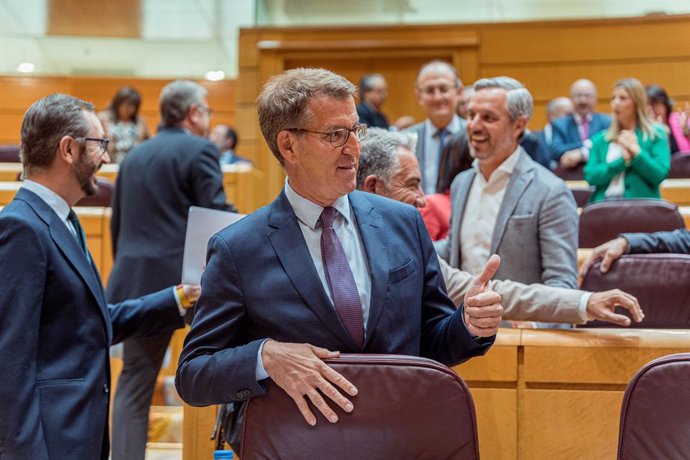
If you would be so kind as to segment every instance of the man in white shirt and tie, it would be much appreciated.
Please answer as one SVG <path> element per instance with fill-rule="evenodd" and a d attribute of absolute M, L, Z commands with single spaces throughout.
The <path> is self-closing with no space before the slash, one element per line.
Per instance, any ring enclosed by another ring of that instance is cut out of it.
<path fill-rule="evenodd" d="M 437 193 L 436 186 L 441 153 L 446 142 L 454 135 L 464 135 L 466 122 L 456 114 L 456 110 L 459 99 L 463 91 L 462 82 L 456 70 L 449 62 L 435 60 L 421 66 L 417 76 L 415 92 L 419 106 L 423 109 L 427 117 L 424 121 L 409 128 L 409 131 L 417 134 L 417 142 L 416 153 L 422 175 L 422 186 L 425 194 Z"/>

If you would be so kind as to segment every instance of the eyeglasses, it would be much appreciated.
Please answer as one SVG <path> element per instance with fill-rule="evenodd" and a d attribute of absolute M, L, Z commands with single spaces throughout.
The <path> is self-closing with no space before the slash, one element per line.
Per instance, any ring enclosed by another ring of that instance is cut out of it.
<path fill-rule="evenodd" d="M 107 151 L 108 146 L 110 141 L 110 139 L 106 138 L 98 138 L 84 137 L 80 137 L 75 139 L 78 143 L 83 143 L 87 141 L 99 142 L 100 144 L 100 148 L 101 154 L 105 154 Z"/>
<path fill-rule="evenodd" d="M 333 147 L 340 147 L 344 145 L 349 141 L 350 133 L 354 133 L 358 140 L 362 140 L 366 136 L 367 126 L 364 124 L 358 123 L 352 128 L 341 128 L 326 132 L 315 131 L 299 128 L 286 128 L 285 131 L 296 132 L 302 132 L 314 134 L 319 134 L 325 137 L 331 145 Z"/>
<path fill-rule="evenodd" d="M 197 105 L 198 108 L 203 111 L 207 113 L 208 117 L 209 116 L 213 115 L 213 109 L 207 106 L 199 105 Z"/>
<path fill-rule="evenodd" d="M 424 87 L 418 88 L 419 92 L 426 96 L 432 96 L 438 91 L 443 95 L 449 94 L 449 93 L 457 88 L 454 84 L 453 86 L 447 85 L 442 85 L 436 86 L 430 85 Z"/>

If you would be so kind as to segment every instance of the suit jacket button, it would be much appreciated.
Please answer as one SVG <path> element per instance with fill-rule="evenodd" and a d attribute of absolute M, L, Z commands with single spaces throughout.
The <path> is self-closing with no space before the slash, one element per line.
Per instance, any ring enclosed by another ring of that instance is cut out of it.
<path fill-rule="evenodd" d="M 238 399 L 242 400 L 247 399 L 251 396 L 251 391 L 248 389 L 243 389 L 238 391 L 237 391 L 236 395 Z"/>
<path fill-rule="evenodd" d="M 105 394 L 108 394 L 109 393 L 109 389 L 107 384 L 104 384 L 103 386 L 103 390 Z"/>

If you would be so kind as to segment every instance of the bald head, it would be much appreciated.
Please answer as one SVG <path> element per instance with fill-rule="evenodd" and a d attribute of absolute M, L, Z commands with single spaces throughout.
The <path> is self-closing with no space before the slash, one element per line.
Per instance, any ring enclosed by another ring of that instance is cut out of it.
<path fill-rule="evenodd" d="M 592 81 L 585 79 L 578 79 L 570 86 L 570 96 L 574 105 L 575 112 L 582 117 L 585 117 L 595 110 L 597 98 L 597 92 L 596 87 Z"/>
<path fill-rule="evenodd" d="M 454 67 L 446 61 L 431 61 L 421 67 L 416 80 L 416 93 L 419 106 L 423 109 L 427 117 L 437 129 L 445 128 L 451 122 L 454 115 L 459 97 L 462 91 L 462 83 Z"/>

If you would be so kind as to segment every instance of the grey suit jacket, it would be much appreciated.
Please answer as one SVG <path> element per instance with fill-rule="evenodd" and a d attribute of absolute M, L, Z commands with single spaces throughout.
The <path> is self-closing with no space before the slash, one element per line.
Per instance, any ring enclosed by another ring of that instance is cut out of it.
<path fill-rule="evenodd" d="M 502 296 L 503 319 L 521 321 L 525 320 L 551 323 L 555 322 L 584 324 L 587 320 L 586 310 L 580 312 L 579 305 L 580 301 L 585 292 L 578 290 L 547 286 L 540 284 L 525 284 L 508 280 L 492 280 L 488 286 Z M 452 267 L 440 257 L 439 259 L 441 270 L 446 286 L 448 295 L 457 307 L 464 301 L 465 294 L 469 289 L 475 277 L 469 273 Z"/>
<path fill-rule="evenodd" d="M 495 279 L 508 279 L 528 284 L 537 283 L 568 288 L 577 288 L 578 219 L 574 197 L 562 180 L 535 162 L 520 148 L 519 158 L 512 175 L 499 210 L 491 241 L 491 252 L 501 256 L 501 264 Z M 451 227 L 448 239 L 436 247 L 440 255 L 454 267 L 461 268 L 461 256 L 460 233 L 467 199 L 476 171 L 471 169 L 457 176 L 451 187 L 452 207 Z"/>
<path fill-rule="evenodd" d="M 422 172 L 422 177 L 425 170 L 425 156 L 424 154 L 425 150 L 426 128 L 426 119 L 423 122 L 413 125 L 406 130 L 417 135 L 417 141 L 415 151 L 416 156 L 419 164 L 420 172 Z M 459 117 L 461 130 L 458 135 L 466 134 L 467 121 Z"/>

